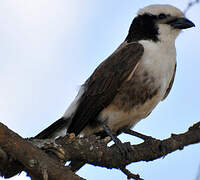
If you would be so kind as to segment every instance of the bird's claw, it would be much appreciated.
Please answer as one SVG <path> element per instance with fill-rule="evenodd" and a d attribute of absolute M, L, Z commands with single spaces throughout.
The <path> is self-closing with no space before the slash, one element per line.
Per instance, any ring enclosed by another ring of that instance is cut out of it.
<path fill-rule="evenodd" d="M 129 142 L 125 143 L 122 143 L 120 140 L 117 144 L 115 141 L 115 144 L 124 158 L 127 160 L 131 160 L 130 152 L 133 150 L 132 147 Z"/>
<path fill-rule="evenodd" d="M 43 150 L 48 153 L 51 153 L 57 156 L 58 158 L 59 159 L 63 161 L 65 160 L 65 152 L 61 145 L 56 144 L 54 139 L 41 139 L 27 138 L 28 141 L 37 147 Z"/>
<path fill-rule="evenodd" d="M 55 142 L 51 144 L 47 144 L 49 145 L 43 147 L 42 149 L 46 151 L 44 152 L 51 153 L 57 156 L 59 160 L 60 159 L 62 161 L 66 160 L 65 159 L 65 155 L 66 155 L 64 150 L 59 144 L 58 146 Z"/>

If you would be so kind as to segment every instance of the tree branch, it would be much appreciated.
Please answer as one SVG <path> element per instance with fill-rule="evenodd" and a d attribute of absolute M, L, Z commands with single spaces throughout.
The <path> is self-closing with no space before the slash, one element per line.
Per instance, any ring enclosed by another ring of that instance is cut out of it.
<path fill-rule="evenodd" d="M 147 141 L 137 145 L 132 145 L 132 150 L 129 152 L 131 157 L 129 160 L 124 160 L 124 158 L 118 150 L 118 148 L 114 145 L 108 148 L 106 145 L 107 140 L 97 140 L 95 136 L 91 136 L 86 138 L 76 138 L 72 141 L 69 137 L 63 137 L 56 140 L 56 143 L 62 146 L 64 150 L 66 155 L 64 160 L 69 160 L 78 159 L 91 164 L 104 167 L 111 168 L 122 168 L 129 164 L 133 162 L 146 161 L 151 161 L 157 159 L 177 150 L 182 150 L 186 146 L 191 144 L 200 143 L 200 122 L 196 123 L 196 124 L 189 128 L 187 132 L 181 134 L 175 135 L 177 134 L 172 134 L 170 138 L 162 140 L 163 141 L 155 139 L 151 141 Z M 128 142 L 123 144 L 129 144 Z"/>
<path fill-rule="evenodd" d="M 136 175 L 132 173 L 128 170 L 128 169 L 124 168 L 119 169 L 127 176 L 127 179 L 132 179 L 139 180 L 143 180 L 145 179 L 141 179 L 139 175 L 137 173 Z"/>
<path fill-rule="evenodd" d="M 10 159 L 14 159 L 14 160 L 11 165 L 19 165 L 17 169 L 23 168 L 31 177 L 43 180 L 61 180 L 65 179 L 74 180 L 79 180 L 83 179 L 73 173 L 68 167 L 63 166 L 60 162 L 55 160 L 51 158 L 45 153 L 36 147 L 35 147 L 31 144 L 9 129 L 4 125 L 0 122 L 0 144 L 1 150 L 0 154 L 1 160 L 3 156 L 3 162 L 0 166 L 1 174 L 5 176 L 5 174 L 2 169 L 5 169 L 6 164 L 10 165 L 9 163 Z M 9 173 L 8 170 L 6 173 L 7 173 L 9 177 Z M 5 162 L 6 159 L 8 159 L 8 162 Z M 5 156 L 4 151 L 7 155 Z M 11 167 L 9 168 L 13 171 Z M 3 168 L 2 166 L 3 163 Z"/>
<path fill-rule="evenodd" d="M 192 8 L 195 4 L 200 3 L 200 0 L 196 0 L 189 2 L 185 10 L 184 9 L 184 14 L 185 14 L 190 10 L 188 9 Z"/>
<path fill-rule="evenodd" d="M 196 124 L 189 128 L 187 132 L 180 134 L 172 134 L 171 137 L 163 140 L 159 140 L 155 139 L 146 141 L 140 144 L 131 146 L 132 150 L 130 150 L 130 159 L 126 161 L 118 150 L 118 148 L 114 145 L 107 147 L 108 139 L 98 139 L 95 135 L 83 138 L 74 137 L 73 134 L 58 138 L 55 142 L 48 140 L 32 140 L 30 141 L 42 149 L 55 148 L 55 143 L 56 143 L 57 148 L 61 149 L 65 154 L 63 157 L 65 161 L 77 159 L 90 164 L 110 168 L 115 168 L 120 169 L 130 177 L 138 176 L 126 171 L 125 166 L 133 162 L 144 161 L 151 161 L 159 158 L 165 156 L 170 153 L 177 150 L 182 150 L 186 146 L 191 144 L 200 143 L 200 122 L 196 123 Z M 22 168 L 30 174 L 37 175 L 41 178 L 44 176 L 44 171 L 40 170 L 46 166 L 49 178 L 53 176 L 49 171 L 53 166 L 53 172 L 66 173 L 75 178 L 80 178 L 74 175 L 68 168 L 63 166 L 63 161 L 58 162 L 52 158 L 48 157 L 45 153 L 38 149 L 34 147 L 14 133 L 1 124 L 0 125 L 0 146 L 6 154 L 10 156 L 14 159 L 16 158 L 15 163 L 18 162 L 19 163 L 16 167 L 12 165 L 12 170 L 17 168 L 20 164 Z M 124 143 L 125 145 L 129 145 L 131 143 Z M 33 164 L 33 167 L 30 167 L 30 164 Z M 3 157 L 0 152 L 0 157 Z M 38 163 L 35 166 L 35 161 Z M 1 164 L 0 166 L 0 172 L 1 170 Z M 33 162 L 30 160 L 34 160 Z"/>

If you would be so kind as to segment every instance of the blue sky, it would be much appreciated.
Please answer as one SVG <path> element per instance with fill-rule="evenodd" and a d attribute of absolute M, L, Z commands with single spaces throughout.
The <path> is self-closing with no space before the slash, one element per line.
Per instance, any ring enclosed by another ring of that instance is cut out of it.
<path fill-rule="evenodd" d="M 152 0 L 153 1 L 128 0 L 124 1 L 118 0 L 111 0 L 91 1 L 93 0 L 77 1 L 61 0 L 57 1 L 47 0 L 0 0 L 0 82 L 1 86 L 0 91 L 0 118 L 3 123 L 23 137 L 29 137 L 34 136 L 57 119 L 60 118 L 70 103 L 74 98 L 80 86 L 92 72 L 96 66 L 112 53 L 125 38 L 130 24 L 138 9 L 147 5 L 160 3 L 160 1 Z M 199 109 L 200 105 L 199 96 L 200 89 L 199 70 L 200 63 L 199 59 L 200 45 L 199 47 L 200 37 L 199 29 L 200 15 L 200 5 L 196 5 L 187 13 L 187 17 L 191 19 L 196 25 L 195 28 L 184 31 L 178 38 L 176 42 L 178 66 L 174 85 L 170 94 L 164 102 L 160 103 L 149 117 L 137 124 L 134 130 L 161 139 L 169 137 L 171 133 L 179 133 L 183 132 L 191 125 L 199 120 Z M 185 147 L 183 151 L 177 151 L 161 159 L 146 163 L 144 162 L 134 163 L 128 166 L 129 170 L 140 174 L 142 178 L 149 180 L 188 179 L 195 180 L 200 162 L 200 144 Z M 119 170 L 110 170 L 87 165 L 78 173 L 89 180 L 112 179 L 127 179 Z M 163 0 L 161 4 L 170 4 L 184 10 L 188 2 L 187 0 L 180 1 L 176 0 Z M 141 141 L 130 136 L 123 135 L 119 137 L 124 141 L 130 141 L 135 144 Z M 10 179 L 14 180 L 24 180 L 28 179 L 24 174 Z"/>

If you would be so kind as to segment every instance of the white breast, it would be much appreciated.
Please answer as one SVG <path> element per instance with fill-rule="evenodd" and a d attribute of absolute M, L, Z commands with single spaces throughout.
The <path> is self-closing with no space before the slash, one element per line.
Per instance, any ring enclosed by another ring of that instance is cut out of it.
<path fill-rule="evenodd" d="M 148 70 L 148 72 L 152 74 L 161 88 L 161 96 L 165 96 L 164 95 L 168 87 L 174 72 L 174 68 L 176 63 L 176 53 L 175 44 L 172 42 L 158 42 L 156 43 L 152 41 L 147 41 L 143 40 L 139 42 L 144 46 L 145 51 L 142 57 L 141 66 L 143 66 L 143 68 Z"/>

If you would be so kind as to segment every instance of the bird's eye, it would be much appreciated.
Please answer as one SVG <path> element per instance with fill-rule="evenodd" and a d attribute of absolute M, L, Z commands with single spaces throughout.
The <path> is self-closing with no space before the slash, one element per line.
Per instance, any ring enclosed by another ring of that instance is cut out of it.
<path fill-rule="evenodd" d="M 165 19 L 167 16 L 164 14 L 162 13 L 158 15 L 158 18 L 161 19 Z"/>

